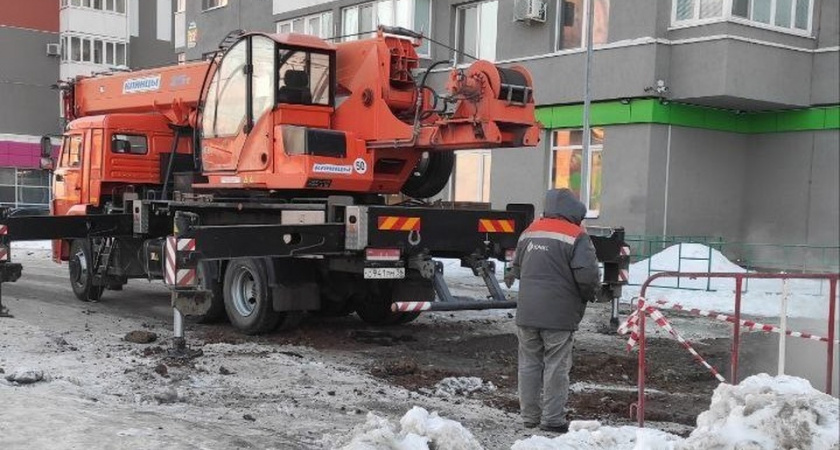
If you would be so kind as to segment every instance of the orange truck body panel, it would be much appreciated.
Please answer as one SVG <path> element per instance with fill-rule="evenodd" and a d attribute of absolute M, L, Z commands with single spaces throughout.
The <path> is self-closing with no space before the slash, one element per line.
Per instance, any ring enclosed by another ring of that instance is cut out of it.
<path fill-rule="evenodd" d="M 411 72 L 420 66 L 413 42 L 381 33 L 375 38 L 332 44 L 312 36 L 289 34 L 276 35 L 248 34 L 234 46 L 253 36 L 272 39 L 279 48 L 333 53 L 335 106 L 279 103 L 254 120 L 251 130 L 244 125 L 233 136 L 201 138 L 201 169 L 206 181 L 194 184 L 193 189 L 323 190 L 362 193 L 398 194 L 424 152 L 485 148 L 535 146 L 539 140 L 539 127 L 535 119 L 530 73 L 518 66 L 502 69 L 486 61 L 478 61 L 466 69 L 452 69 L 446 92 L 454 107 L 445 113 L 431 110 L 431 94 L 418 88 Z M 160 155 L 169 152 L 174 134 L 170 126 L 199 128 L 202 88 L 214 78 L 218 64 L 205 61 L 182 65 L 77 79 L 65 93 L 66 116 L 73 119 L 66 134 L 84 134 L 84 155 L 80 168 L 61 167 L 55 172 L 64 178 L 63 186 L 57 186 L 54 214 L 66 214 L 74 204 L 99 205 L 109 191 L 127 185 L 161 184 Z M 340 156 L 312 154 L 285 147 L 284 130 L 290 127 L 332 130 L 344 134 L 346 147 Z M 118 133 L 149 135 L 149 152 L 144 155 L 115 154 L 108 150 L 111 135 Z M 525 95 L 517 102 L 506 96 L 502 70 L 524 83 Z M 178 153 L 192 153 L 192 139 L 185 139 L 178 145 Z"/>

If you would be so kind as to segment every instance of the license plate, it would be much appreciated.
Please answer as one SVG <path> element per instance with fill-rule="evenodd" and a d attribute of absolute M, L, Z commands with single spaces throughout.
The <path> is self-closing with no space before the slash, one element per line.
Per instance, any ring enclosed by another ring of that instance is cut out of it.
<path fill-rule="evenodd" d="M 364 268 L 364 279 L 401 279 L 405 278 L 405 268 Z"/>

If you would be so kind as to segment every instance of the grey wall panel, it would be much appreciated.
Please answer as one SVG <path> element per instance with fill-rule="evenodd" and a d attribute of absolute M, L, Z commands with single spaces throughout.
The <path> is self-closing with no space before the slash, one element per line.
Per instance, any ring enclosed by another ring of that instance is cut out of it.
<path fill-rule="evenodd" d="M 744 42 L 733 41 L 728 44 L 726 59 L 726 77 L 725 94 L 732 97 L 751 99 L 788 105 L 792 107 L 802 107 L 810 105 L 811 85 L 812 55 L 808 53 L 764 46 L 760 46 Z"/>
<path fill-rule="evenodd" d="M 815 35 L 817 38 L 817 43 L 818 47 L 834 47 L 840 45 L 840 3 L 836 0 L 815 0 L 815 9 L 818 15 L 814 22 Z"/>
<path fill-rule="evenodd" d="M 812 88 L 810 103 L 817 105 L 836 104 L 840 103 L 840 74 L 840 53 L 835 51 L 831 52 L 819 53 L 813 55 Z"/>
<path fill-rule="evenodd" d="M 643 234 L 646 230 L 646 210 L 648 206 L 648 189 L 650 137 L 651 125 L 626 125 L 606 127 L 602 157 L 602 174 L 603 180 L 601 198 L 601 211 L 598 219 L 587 219 L 588 224 L 600 226 L 622 226 L 631 234 Z"/>
<path fill-rule="evenodd" d="M 747 180 L 745 210 L 745 218 L 742 231 L 744 240 L 751 242 L 782 242 L 786 243 L 803 242 L 807 240 L 807 230 L 809 182 L 813 153 L 813 134 L 809 132 L 759 135 L 749 137 L 748 162 L 744 175 Z"/>
<path fill-rule="evenodd" d="M 548 186 L 546 161 L 547 161 L 548 137 L 545 137 L 540 145 L 535 148 L 499 149 L 492 151 L 491 165 L 490 197 L 494 208 L 504 208 L 507 203 L 533 203 L 539 213 L 542 209 L 543 198 Z"/>
<path fill-rule="evenodd" d="M 744 194 L 744 168 L 747 160 L 744 150 L 746 136 L 737 134 L 672 126 L 667 235 L 699 235 L 720 236 L 730 240 L 738 240 L 741 222 Z"/>
<path fill-rule="evenodd" d="M 840 244 L 840 130 L 813 132 L 814 151 L 810 177 L 808 225 L 808 242 L 815 244 Z"/>
<path fill-rule="evenodd" d="M 59 132 L 59 117 L 58 94 L 51 86 L 56 83 L 59 77 L 59 58 L 46 55 L 46 44 L 59 42 L 59 34 L 13 28 L 0 27 L 0 105 L 0 133 L 38 135 Z"/>
<path fill-rule="evenodd" d="M 157 6 L 170 7 L 166 14 L 171 18 L 174 11 L 174 4 L 170 2 L 146 1 L 139 1 L 138 9 L 139 17 L 139 35 L 130 37 L 129 64 L 134 69 L 169 65 L 176 62 L 173 41 L 157 39 L 159 35 L 167 35 L 172 36 L 173 30 L 172 20 L 161 23 L 158 19 L 159 12 Z M 170 28 L 169 33 L 156 30 L 158 26 L 165 26 Z"/>

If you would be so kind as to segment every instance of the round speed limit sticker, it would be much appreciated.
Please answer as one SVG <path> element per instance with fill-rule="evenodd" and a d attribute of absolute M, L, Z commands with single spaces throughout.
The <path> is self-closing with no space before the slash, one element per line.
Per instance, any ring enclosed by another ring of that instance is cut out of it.
<path fill-rule="evenodd" d="M 365 174 L 367 170 L 367 162 L 362 158 L 357 158 L 354 162 L 353 167 L 356 173 L 361 174 Z"/>

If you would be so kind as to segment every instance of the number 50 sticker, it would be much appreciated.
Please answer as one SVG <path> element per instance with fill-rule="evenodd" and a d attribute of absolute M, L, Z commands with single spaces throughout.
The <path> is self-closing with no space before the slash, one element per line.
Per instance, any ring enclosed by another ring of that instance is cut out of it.
<path fill-rule="evenodd" d="M 356 173 L 361 174 L 365 174 L 367 170 L 367 164 L 365 160 L 361 158 L 357 158 L 354 162 L 353 167 Z"/>

